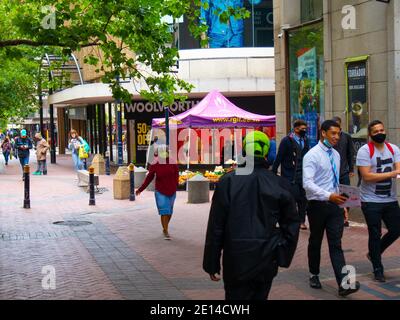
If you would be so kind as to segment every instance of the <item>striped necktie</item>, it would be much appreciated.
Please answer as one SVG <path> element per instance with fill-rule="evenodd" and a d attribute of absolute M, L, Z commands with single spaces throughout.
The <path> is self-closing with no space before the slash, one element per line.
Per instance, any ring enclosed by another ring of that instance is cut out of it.
<path fill-rule="evenodd" d="M 332 169 L 333 173 L 333 185 L 335 189 L 337 189 L 339 185 L 339 176 L 338 172 L 334 159 L 333 155 L 333 151 L 332 148 L 330 148 L 327 150 L 331 164 Z"/>

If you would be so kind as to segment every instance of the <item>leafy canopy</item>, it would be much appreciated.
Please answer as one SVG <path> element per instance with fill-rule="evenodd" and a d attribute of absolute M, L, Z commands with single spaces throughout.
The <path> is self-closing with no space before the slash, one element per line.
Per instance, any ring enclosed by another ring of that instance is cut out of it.
<path fill-rule="evenodd" d="M 207 26 L 198 23 L 201 5 L 208 5 L 199 0 L 81 0 L 77 1 L 65 0 L 1 0 L 0 5 L 0 60 L 9 62 L 0 65 L 0 72 L 7 70 L 0 77 L 0 101 L 3 94 L 13 92 L 6 100 L 0 102 L 1 109 L 7 110 L 7 105 L 16 108 L 16 114 L 30 110 L 22 107 L 24 99 L 27 105 L 34 102 L 32 95 L 36 93 L 39 82 L 44 86 L 55 86 L 55 84 L 39 81 L 41 77 L 38 72 L 41 54 L 56 52 L 64 57 L 88 47 L 97 48 L 88 52 L 101 52 L 101 54 L 90 53 L 86 55 L 84 62 L 96 66 L 96 71 L 102 75 L 102 81 L 111 85 L 114 98 L 126 102 L 131 102 L 131 95 L 120 86 L 119 79 L 131 78 L 135 82 L 144 81 L 149 89 L 139 91 L 145 98 L 154 101 L 161 101 L 170 105 L 176 98 L 185 99 L 175 93 L 179 91 L 190 92 L 192 86 L 178 78 L 170 71 L 176 64 L 178 58 L 178 49 L 173 46 L 173 36 L 167 23 L 162 22 L 162 17 L 168 16 L 177 19 L 184 15 L 190 22 L 190 32 L 198 38 L 207 31 Z M 226 12 L 220 12 L 220 20 L 227 20 L 231 14 L 237 19 L 249 17 L 249 12 L 242 8 L 228 8 Z M 12 96 L 20 94 L 26 92 L 17 98 Z M 11 111 L 0 115 L 7 116 Z M 19 65 L 15 68 L 9 68 L 13 65 Z"/>

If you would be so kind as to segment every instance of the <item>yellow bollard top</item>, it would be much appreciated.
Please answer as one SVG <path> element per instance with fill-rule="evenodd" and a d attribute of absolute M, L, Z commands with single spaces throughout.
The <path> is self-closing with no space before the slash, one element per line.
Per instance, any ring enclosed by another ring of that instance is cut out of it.
<path fill-rule="evenodd" d="M 134 164 L 130 163 L 132 164 L 129 164 L 129 171 L 134 171 Z"/>
<path fill-rule="evenodd" d="M 24 170 L 24 173 L 30 173 L 30 166 L 29 165 L 25 165 L 24 168 L 23 172 Z"/>
<path fill-rule="evenodd" d="M 94 174 L 94 167 L 92 166 L 90 166 L 88 172 L 89 170 L 89 174 Z"/>

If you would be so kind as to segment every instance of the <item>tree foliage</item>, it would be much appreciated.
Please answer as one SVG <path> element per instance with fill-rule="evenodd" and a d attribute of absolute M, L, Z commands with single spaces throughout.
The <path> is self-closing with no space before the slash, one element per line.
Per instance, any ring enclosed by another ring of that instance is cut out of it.
<path fill-rule="evenodd" d="M 131 101 L 131 95 L 120 86 L 119 79 L 129 78 L 136 83 L 144 81 L 148 88 L 139 92 L 146 98 L 153 101 L 162 101 L 168 105 L 178 97 L 177 92 L 190 92 L 192 86 L 178 78 L 171 71 L 178 59 L 178 49 L 173 46 L 173 37 L 167 24 L 161 18 L 167 16 L 177 19 L 184 15 L 190 22 L 190 30 L 197 39 L 206 31 L 207 26 L 198 24 L 202 0 L 80 0 L 75 2 L 70 0 L 1 0 L 0 5 L 0 54 L 7 59 L 21 58 L 28 48 L 37 48 L 37 54 L 55 51 L 64 56 L 88 47 L 96 47 L 101 54 L 97 55 L 93 53 L 87 55 L 84 62 L 96 66 L 96 71 L 102 74 L 102 81 L 110 84 L 114 98 L 127 102 Z M 229 15 L 233 14 L 236 18 L 247 17 L 249 13 L 242 8 L 228 8 Z M 21 60 L 20 69 L 25 67 L 28 60 Z M 221 20 L 227 19 L 226 13 L 221 12 Z M 30 93 L 37 89 L 32 84 Z M 29 70 L 27 77 L 32 76 Z"/>

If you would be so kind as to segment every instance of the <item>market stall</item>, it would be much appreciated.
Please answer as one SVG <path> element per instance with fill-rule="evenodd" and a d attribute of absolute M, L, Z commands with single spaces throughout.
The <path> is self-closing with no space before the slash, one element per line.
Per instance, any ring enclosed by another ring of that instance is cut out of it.
<path fill-rule="evenodd" d="M 193 154 L 193 136 L 203 140 L 199 142 L 211 147 L 211 159 L 207 159 L 209 163 L 215 165 L 220 163 L 219 159 L 215 155 L 220 154 L 224 147 L 220 142 L 221 133 L 232 135 L 233 144 L 232 147 L 234 161 L 238 159 L 239 142 L 241 143 L 241 139 L 245 133 L 245 130 L 255 130 L 261 128 L 268 128 L 270 133 L 275 131 L 275 116 L 268 116 L 256 114 L 246 111 L 236 106 L 218 91 L 214 90 L 209 93 L 204 99 L 191 109 L 178 115 L 169 117 L 169 127 L 178 130 L 189 129 L 186 140 L 177 142 L 177 149 L 183 148 L 186 155 L 187 176 L 192 174 L 189 170 L 191 163 L 192 154 L 196 155 L 197 149 Z M 153 131 L 156 129 L 164 129 L 166 125 L 166 118 L 157 118 L 152 121 L 151 141 L 153 138 Z M 198 134 L 202 130 L 209 130 L 210 136 Z M 214 171 L 206 173 L 212 178 L 218 176 Z"/>

